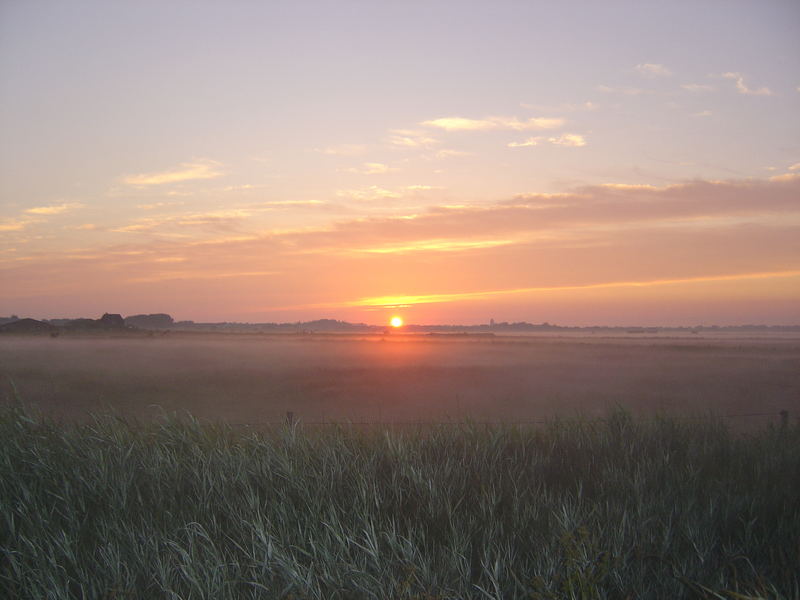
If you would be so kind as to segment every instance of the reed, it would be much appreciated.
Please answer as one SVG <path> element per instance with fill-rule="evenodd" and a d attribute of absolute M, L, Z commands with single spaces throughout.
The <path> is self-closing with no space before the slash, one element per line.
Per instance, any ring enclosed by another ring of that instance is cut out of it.
<path fill-rule="evenodd" d="M 0 589 L 14 598 L 417 599 L 784 598 L 800 598 L 800 426 L 772 427 L 749 435 L 733 434 L 720 420 L 638 419 L 619 409 L 603 421 L 559 420 L 540 427 L 453 425 L 389 431 L 338 426 L 304 429 L 299 424 L 256 433 L 189 419 L 166 418 L 157 423 L 136 423 L 113 417 L 96 418 L 91 424 L 56 424 L 17 405 L 0 408 Z"/>

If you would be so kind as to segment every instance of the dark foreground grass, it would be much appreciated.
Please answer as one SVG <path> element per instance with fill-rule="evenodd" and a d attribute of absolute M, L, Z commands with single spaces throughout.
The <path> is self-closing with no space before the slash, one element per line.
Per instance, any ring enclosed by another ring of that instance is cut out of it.
<path fill-rule="evenodd" d="M 88 425 L 58 425 L 28 414 L 20 407 L 5 407 L 0 414 L 0 591 L 14 598 L 304 598 L 329 599 L 694 598 L 800 598 L 800 427 L 774 428 L 746 436 L 731 434 L 720 421 L 637 420 L 619 411 L 603 422 L 562 421 L 538 428 L 447 426 L 390 432 L 334 428 L 245 433 L 221 426 L 169 420 L 159 424 L 131 424 L 110 417 Z"/>

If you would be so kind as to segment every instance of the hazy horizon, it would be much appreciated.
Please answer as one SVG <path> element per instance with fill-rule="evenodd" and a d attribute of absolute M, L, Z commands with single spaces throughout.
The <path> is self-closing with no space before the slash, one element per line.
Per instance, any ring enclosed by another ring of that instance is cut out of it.
<path fill-rule="evenodd" d="M 800 327 L 800 323 L 765 323 L 761 322 L 733 323 L 714 321 L 695 323 L 675 323 L 671 324 L 657 323 L 626 322 L 612 323 L 595 322 L 577 323 L 519 320 L 511 320 L 492 317 L 483 321 L 449 322 L 416 322 L 404 321 L 397 330 L 401 332 L 414 327 L 463 327 L 491 326 L 491 320 L 497 326 L 525 323 L 529 325 L 545 325 L 568 328 L 576 327 L 585 328 L 623 328 L 628 327 L 667 328 L 728 327 L 763 326 L 772 327 Z M 173 319 L 176 325 L 180 323 L 209 324 L 226 323 L 234 325 L 292 325 L 296 323 L 311 323 L 319 321 L 334 321 L 351 325 L 363 325 L 369 327 L 383 327 L 392 330 L 391 321 L 350 321 L 329 316 L 322 316 L 292 321 L 236 321 L 224 318 L 215 320 L 203 321 L 182 318 L 181 316 L 170 315 Z M 9 315 L 0 315 L 0 318 L 16 317 L 20 319 L 29 318 L 46 321 L 85 319 L 98 319 L 101 315 L 56 316 L 38 315 L 34 316 L 18 311 Z M 146 313 L 134 313 L 132 314 L 121 314 L 123 318 L 141 316 Z M 402 309 L 391 314 L 400 314 Z M 168 314 L 166 313 L 148 313 L 152 314 Z M 115 313 L 108 311 L 110 315 Z"/>
<path fill-rule="evenodd" d="M 467 324 L 497 321 L 591 325 L 800 324 L 800 3 L 783 1 L 557 3 L 478 2 L 335 3 L 103 2 L 3 2 L 0 15 L 0 313 L 52 318 L 164 312 L 194 321 L 291 322 L 324 318 L 381 324 L 397 313 L 409 323 Z"/>

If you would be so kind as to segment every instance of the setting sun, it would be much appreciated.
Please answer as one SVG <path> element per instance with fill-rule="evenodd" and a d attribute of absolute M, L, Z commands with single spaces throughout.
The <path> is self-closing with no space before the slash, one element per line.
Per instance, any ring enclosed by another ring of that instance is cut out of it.
<path fill-rule="evenodd" d="M 396 316 L 391 318 L 390 322 L 391 326 L 397 328 L 402 326 L 403 324 L 403 319 L 400 317 Z"/>

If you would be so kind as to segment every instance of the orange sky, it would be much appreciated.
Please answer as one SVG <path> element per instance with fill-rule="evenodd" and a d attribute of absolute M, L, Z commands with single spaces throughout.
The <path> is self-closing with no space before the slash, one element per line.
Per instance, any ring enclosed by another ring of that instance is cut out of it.
<path fill-rule="evenodd" d="M 0 4 L 0 310 L 0 316 L 68 317 L 167 312 L 178 320 L 267 322 L 329 318 L 382 324 L 396 311 L 410 323 L 482 323 L 494 320 L 583 324 L 685 325 L 800 322 L 800 4 L 725 2 L 699 10 L 683 3 L 360 3 L 192 3 L 75 1 Z"/>
<path fill-rule="evenodd" d="M 489 318 L 587 324 L 594 323 L 796 322 L 798 313 L 800 239 L 797 235 L 800 176 L 760 181 L 697 182 L 655 188 L 595 186 L 560 195 L 530 195 L 481 206 L 436 208 L 415 214 L 341 221 L 332 225 L 246 236 L 234 235 L 204 240 L 158 240 L 36 256 L 6 266 L 6 277 L 16 285 L 4 291 L 6 307 L 31 307 L 37 313 L 76 315 L 115 310 L 125 314 L 165 310 L 178 318 L 221 321 L 224 312 L 233 320 L 288 321 L 326 317 L 382 323 L 390 312 L 401 312 L 409 322 L 486 322 Z"/>

